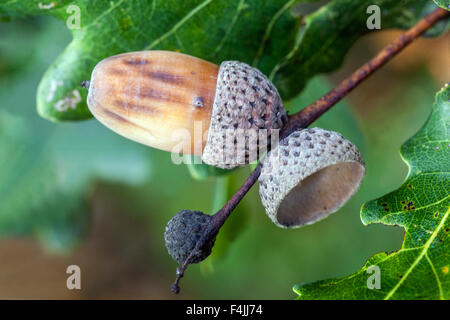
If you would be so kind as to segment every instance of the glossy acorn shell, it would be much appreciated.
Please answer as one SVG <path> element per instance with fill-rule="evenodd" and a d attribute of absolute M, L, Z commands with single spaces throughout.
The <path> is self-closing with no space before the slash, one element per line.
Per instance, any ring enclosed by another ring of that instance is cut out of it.
<path fill-rule="evenodd" d="M 166 51 L 140 51 L 121 54 L 107 58 L 98 63 L 93 71 L 89 85 L 88 102 L 89 109 L 98 120 L 110 129 L 127 138 L 149 146 L 168 151 L 183 151 L 188 154 L 201 155 L 207 137 L 215 94 L 219 66 L 209 62 L 184 54 Z"/>

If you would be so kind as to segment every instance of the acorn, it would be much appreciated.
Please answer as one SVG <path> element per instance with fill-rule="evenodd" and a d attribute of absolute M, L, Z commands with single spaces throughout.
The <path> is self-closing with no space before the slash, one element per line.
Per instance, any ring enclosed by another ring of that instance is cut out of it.
<path fill-rule="evenodd" d="M 262 161 L 261 174 L 259 178 L 260 196 L 268 216 L 276 225 L 285 228 L 293 228 L 311 224 L 326 217 L 340 208 L 357 191 L 365 173 L 365 164 L 357 147 L 347 140 L 339 133 L 318 128 L 296 131 L 280 141 L 278 145 L 268 153 Z"/>
<path fill-rule="evenodd" d="M 169 221 L 166 227 L 164 236 L 165 240 L 165 244 L 171 257 L 181 265 L 184 263 L 196 246 L 206 228 L 213 217 L 199 211 L 181 210 Z M 189 262 L 190 263 L 197 263 L 207 258 L 210 254 L 215 241 L 215 236 L 201 248 L 194 253 Z"/>
<path fill-rule="evenodd" d="M 267 128 L 267 141 L 263 139 L 264 145 L 270 138 L 270 129 L 281 129 L 288 120 L 278 91 L 265 75 L 258 70 L 244 63 L 235 61 L 223 61 L 220 66 L 185 54 L 166 51 L 141 51 L 121 54 L 104 59 L 95 66 L 90 81 L 84 85 L 89 89 L 87 101 L 90 111 L 99 121 L 112 130 L 130 139 L 158 149 L 186 154 L 201 155 L 204 162 L 210 165 L 228 169 L 247 164 L 260 156 L 251 156 L 258 143 L 254 138 L 254 133 Z M 243 156 L 239 156 L 238 142 L 242 140 Z"/>

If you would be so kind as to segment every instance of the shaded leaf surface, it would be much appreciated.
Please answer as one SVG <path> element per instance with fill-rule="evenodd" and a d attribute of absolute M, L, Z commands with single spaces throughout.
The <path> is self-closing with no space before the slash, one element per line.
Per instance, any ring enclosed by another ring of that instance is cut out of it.
<path fill-rule="evenodd" d="M 67 130 L 49 130 L 36 134 L 37 128 L 31 123 L 2 111 L 0 115 L 0 184 L 0 237 L 11 235 L 37 235 L 46 246 L 54 250 L 66 250 L 77 244 L 87 227 L 89 209 L 87 205 L 92 184 L 99 179 L 110 181 L 134 184 L 143 181 L 148 174 L 147 159 L 144 150 L 136 150 L 128 141 L 115 139 L 112 133 L 101 131 L 91 123 L 82 124 L 83 129 L 77 126 Z"/>
<path fill-rule="evenodd" d="M 0 238 L 11 236 L 38 236 L 48 248 L 59 251 L 67 250 L 76 245 L 87 230 L 90 210 L 89 205 L 95 184 L 99 181 L 134 185 L 144 182 L 150 173 L 150 149 L 117 136 L 94 121 L 58 124 L 50 123 L 37 116 L 34 107 L 33 91 L 39 79 L 45 63 L 61 49 L 52 43 L 66 39 L 67 33 L 59 27 L 59 22 L 41 19 L 31 19 L 24 22 L 15 22 L 2 26 L 0 45 L 0 64 L 17 66 L 13 74 L 0 70 Z"/>
<path fill-rule="evenodd" d="M 435 8 L 433 2 L 425 0 L 377 0 L 363 1 L 345 0 L 333 1 L 316 12 L 303 17 L 301 6 L 293 11 L 294 4 L 306 1 L 284 0 L 265 1 L 263 5 L 259 0 L 228 0 L 152 1 L 148 0 L 132 1 L 121 0 L 109 1 L 104 0 L 92 1 L 85 0 L 67 1 L 3 1 L 0 5 L 0 17 L 5 20 L 31 15 L 48 14 L 65 21 L 74 14 L 68 10 L 70 5 L 76 5 L 80 10 L 80 28 L 72 30 L 73 40 L 50 67 L 42 78 L 37 95 L 38 112 L 44 117 L 53 120 L 71 120 L 84 119 L 91 116 L 86 104 L 86 90 L 81 90 L 80 83 L 89 78 L 93 67 L 103 58 L 120 53 L 130 51 L 159 49 L 179 51 L 217 63 L 226 60 L 239 60 L 255 66 L 273 79 L 283 98 L 287 100 L 298 94 L 310 78 L 319 73 L 334 70 L 340 65 L 346 52 L 359 37 L 371 31 L 366 27 L 367 7 L 374 4 L 381 6 L 382 28 L 408 28 L 427 12 Z"/>
<path fill-rule="evenodd" d="M 361 217 L 364 224 L 378 223 L 403 226 L 406 231 L 401 250 L 390 254 L 380 253 L 368 260 L 364 267 L 355 273 L 344 278 L 321 281 L 315 283 L 295 286 L 294 291 L 299 295 L 298 299 L 449 299 L 450 281 L 449 273 L 450 263 L 450 247 L 448 238 L 450 205 L 449 195 L 450 183 L 449 171 L 450 165 L 450 86 L 446 85 L 436 96 L 431 116 L 423 128 L 402 146 L 401 154 L 410 169 L 407 179 L 400 188 L 378 199 L 367 202 L 362 208 Z M 368 289 L 367 283 L 372 271 L 368 270 L 373 265 L 380 267 L 381 289 Z"/>

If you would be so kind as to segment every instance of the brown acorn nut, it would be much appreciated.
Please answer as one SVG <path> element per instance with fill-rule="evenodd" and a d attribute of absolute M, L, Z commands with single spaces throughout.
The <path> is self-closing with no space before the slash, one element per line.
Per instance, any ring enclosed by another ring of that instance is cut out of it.
<path fill-rule="evenodd" d="M 94 69 L 89 84 L 89 91 L 87 101 L 89 109 L 96 118 L 107 127 L 125 137 L 143 144 L 170 152 L 178 144 L 178 140 L 172 138 L 172 134 L 180 129 L 186 129 L 190 135 L 190 140 L 185 143 L 184 150 L 193 150 L 194 138 L 202 139 L 201 151 L 204 144 L 203 133 L 208 130 L 215 91 L 218 70 L 218 66 L 203 60 L 183 54 L 165 51 L 143 51 L 121 54 L 107 58 L 99 62 Z M 196 121 L 201 124 L 202 131 L 198 138 L 194 134 L 194 125 Z"/>
<path fill-rule="evenodd" d="M 181 151 L 188 154 L 201 155 L 205 163 L 223 168 L 231 168 L 248 163 L 251 144 L 249 131 L 263 129 L 279 129 L 287 122 L 287 116 L 277 90 L 261 72 L 241 62 L 231 61 L 223 62 L 220 67 L 209 62 L 184 54 L 166 51 L 142 51 L 122 54 L 107 58 L 99 62 L 94 69 L 89 83 L 88 106 L 93 115 L 108 128 L 132 140 L 167 151 Z M 240 161 L 236 155 L 236 139 L 240 135 L 247 143 L 245 147 L 245 162 Z M 189 139 L 184 139 L 181 147 L 179 138 L 174 137 L 174 133 L 180 130 L 188 133 Z M 201 132 L 196 132 L 196 128 L 201 128 Z"/>
<path fill-rule="evenodd" d="M 311 224 L 326 217 L 340 208 L 357 190 L 365 173 L 365 164 L 356 146 L 344 138 L 338 133 L 317 128 L 296 131 L 280 141 L 279 145 L 270 151 L 263 160 L 262 169 L 259 179 L 261 200 L 269 217 L 276 225 L 286 228 L 293 228 Z"/>

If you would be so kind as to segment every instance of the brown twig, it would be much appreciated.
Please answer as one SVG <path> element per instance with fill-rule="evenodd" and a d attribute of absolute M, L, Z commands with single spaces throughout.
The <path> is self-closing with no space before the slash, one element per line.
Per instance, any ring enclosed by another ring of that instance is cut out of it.
<path fill-rule="evenodd" d="M 290 116 L 288 122 L 282 130 L 280 136 L 282 138 L 287 136 L 294 131 L 305 128 L 316 120 L 344 97 L 363 81 L 394 57 L 412 42 L 441 20 L 449 17 L 450 13 L 443 9 L 437 8 L 383 49 L 373 58 L 354 72 L 337 86 L 321 98 L 300 111 Z M 199 250 L 213 237 L 215 237 L 222 226 L 231 213 L 258 179 L 261 172 L 261 161 L 243 184 L 221 209 L 213 216 L 213 219 L 209 226 L 197 243 L 195 248 L 192 252 Z M 172 290 L 175 294 L 179 292 L 178 284 L 192 257 L 192 253 L 177 271 L 177 277 L 176 281 L 172 286 Z"/>
<path fill-rule="evenodd" d="M 441 8 L 437 8 L 422 19 L 410 29 L 401 35 L 395 40 L 384 48 L 373 58 L 344 80 L 337 86 L 321 98 L 297 113 L 289 117 L 289 121 L 282 132 L 286 135 L 300 128 L 305 128 L 321 116 L 325 112 L 337 103 L 363 81 L 380 68 L 400 52 L 408 45 L 424 33 L 438 22 L 449 16 L 449 12 Z"/>

